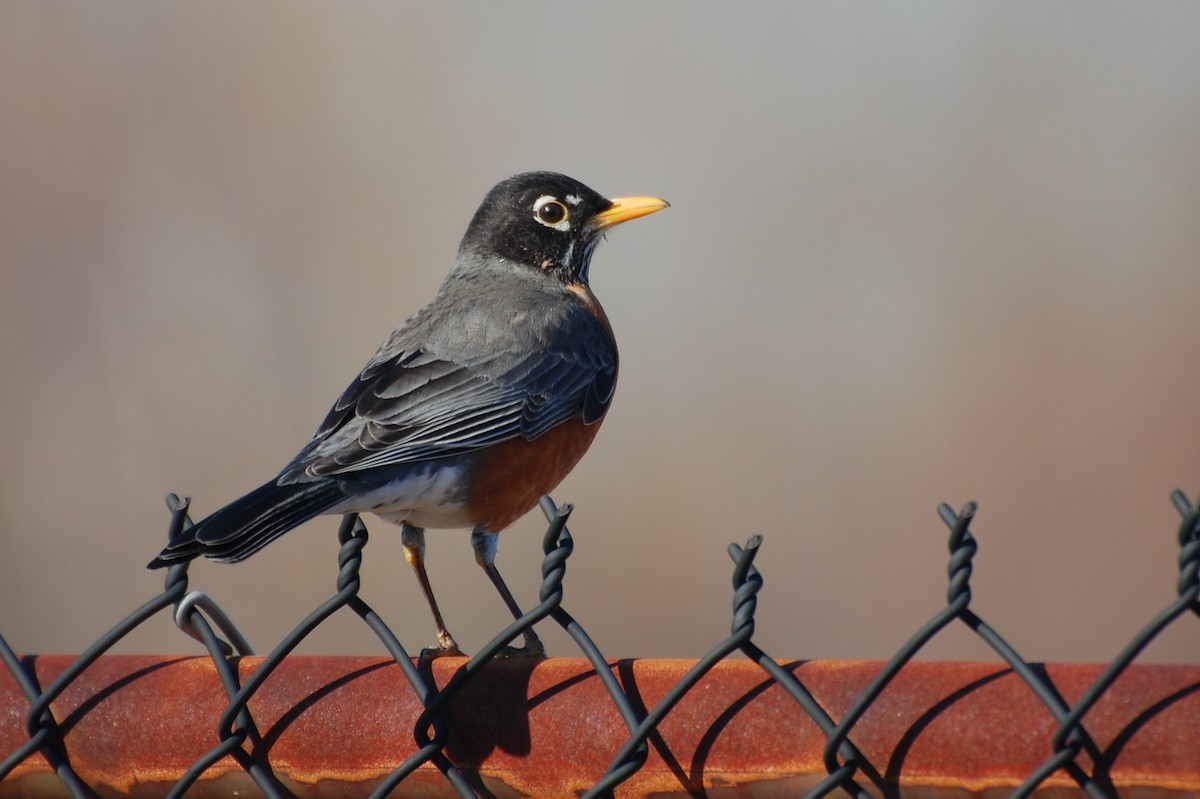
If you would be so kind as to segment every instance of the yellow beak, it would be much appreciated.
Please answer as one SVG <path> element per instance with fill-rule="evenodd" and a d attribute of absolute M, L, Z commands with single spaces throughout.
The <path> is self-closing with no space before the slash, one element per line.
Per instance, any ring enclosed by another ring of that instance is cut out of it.
<path fill-rule="evenodd" d="M 621 223 L 657 212 L 670 206 L 667 201 L 653 197 L 637 197 L 613 198 L 611 207 L 593 216 L 590 226 L 595 230 L 602 230 Z"/>

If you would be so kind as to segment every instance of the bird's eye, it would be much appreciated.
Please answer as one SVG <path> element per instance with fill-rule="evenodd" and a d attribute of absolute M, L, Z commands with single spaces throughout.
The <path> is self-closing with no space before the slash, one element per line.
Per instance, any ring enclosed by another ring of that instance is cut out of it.
<path fill-rule="evenodd" d="M 565 230 L 569 228 L 569 212 L 566 206 L 555 197 L 546 195 L 538 198 L 533 207 L 535 218 L 542 224 L 558 230 Z"/>

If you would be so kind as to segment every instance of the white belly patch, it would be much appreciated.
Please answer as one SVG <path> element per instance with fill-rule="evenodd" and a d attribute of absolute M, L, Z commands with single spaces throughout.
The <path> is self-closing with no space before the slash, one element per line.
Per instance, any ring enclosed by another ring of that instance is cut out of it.
<path fill-rule="evenodd" d="M 424 469 L 419 470 L 367 492 L 349 498 L 330 512 L 372 513 L 387 521 L 398 524 L 405 522 L 420 528 L 461 528 L 473 526 L 467 514 L 467 503 L 462 489 L 467 467 L 448 464 L 435 466 L 431 464 Z"/>

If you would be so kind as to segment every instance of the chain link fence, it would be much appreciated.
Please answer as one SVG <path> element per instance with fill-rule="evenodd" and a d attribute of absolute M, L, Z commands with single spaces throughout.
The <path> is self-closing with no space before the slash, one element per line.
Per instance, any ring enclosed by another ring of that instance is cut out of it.
<path fill-rule="evenodd" d="M 40 769 L 56 776 L 57 783 L 40 795 L 68 794 L 78 798 L 100 795 L 73 767 L 67 733 L 92 704 L 84 700 L 66 721 L 51 708 L 117 641 L 150 618 L 170 609 L 179 628 L 202 643 L 225 691 L 213 746 L 172 779 L 168 797 L 184 796 L 218 763 L 231 758 L 267 798 L 293 795 L 271 762 L 271 736 L 264 737 L 250 703 L 304 638 L 332 614 L 347 607 L 369 627 L 399 669 L 421 708 L 411 729 L 417 749 L 373 784 L 372 797 L 406 794 L 416 772 L 438 771 L 452 796 L 493 796 L 474 772 L 454 762 L 452 711 L 502 649 L 547 618 L 565 630 L 590 664 L 627 732 L 602 774 L 593 775 L 586 790 L 564 789 L 564 794 L 600 797 L 616 795 L 644 767 L 652 747 L 662 748 L 661 726 L 693 688 L 722 664 L 741 655 L 790 698 L 819 731 L 823 740 L 822 773 L 805 785 L 804 799 L 838 795 L 857 797 L 899 796 L 904 775 L 888 763 L 874 762 L 854 740 L 870 733 L 870 710 L 927 643 L 951 624 L 962 623 L 987 644 L 1053 719 L 1054 730 L 1046 756 L 1008 795 L 1017 799 L 1054 785 L 1097 799 L 1114 799 L 1123 794 L 1110 775 L 1123 746 L 1097 743 L 1088 717 L 1148 644 L 1179 616 L 1200 614 L 1200 510 L 1179 490 L 1171 498 L 1183 520 L 1178 528 L 1179 570 L 1175 597 L 1128 644 L 1071 704 L 1043 666 L 1026 661 L 994 628 L 970 609 L 972 569 L 978 543 L 970 528 L 977 508 L 971 502 L 957 512 L 943 503 L 938 513 L 949 530 L 948 602 L 897 651 L 835 717 L 793 667 L 775 659 L 754 642 L 757 596 L 764 579 L 753 563 L 763 541 L 758 537 L 727 549 L 733 564 L 731 634 L 683 671 L 673 685 L 650 707 L 619 676 L 590 636 L 563 605 L 565 575 L 573 544 L 567 524 L 572 509 L 543 498 L 541 507 L 547 518 L 539 604 L 504 629 L 439 687 L 428 662 L 412 657 L 381 617 L 361 596 L 360 568 L 369 533 L 356 515 L 344 516 L 339 529 L 337 592 L 301 621 L 247 676 L 238 666 L 254 650 L 220 606 L 203 592 L 189 590 L 187 563 L 168 569 L 163 592 L 134 610 L 42 687 L 32 657 L 21 658 L 0 636 L 0 658 L 28 707 L 0 707 L 0 743 L 13 738 L 4 734 L 3 723 L 21 724 L 20 743 L 7 752 L 0 749 L 0 796 L 6 795 L 4 782 Z M 1124 743 L 1169 706 L 1200 691 L 1200 680 L 1194 680 L 1156 704 L 1135 709 L 1137 716 L 1117 736 Z M 1196 752 L 1195 762 L 1171 765 L 1200 775 L 1200 728 L 1168 729 L 1172 752 Z M 187 501 L 171 495 L 170 537 L 190 526 Z M 708 796 L 702 776 L 681 780 L 683 793 Z M 1185 795 L 1179 785 L 1152 785 L 1155 795 Z"/>

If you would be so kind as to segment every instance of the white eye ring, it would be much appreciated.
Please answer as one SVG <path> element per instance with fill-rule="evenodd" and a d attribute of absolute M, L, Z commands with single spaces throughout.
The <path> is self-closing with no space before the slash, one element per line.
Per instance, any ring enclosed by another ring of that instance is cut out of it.
<path fill-rule="evenodd" d="M 557 198 L 551 195 L 543 195 L 536 200 L 533 206 L 533 216 L 539 223 L 556 230 L 564 232 L 570 230 L 570 212 L 566 205 Z"/>

